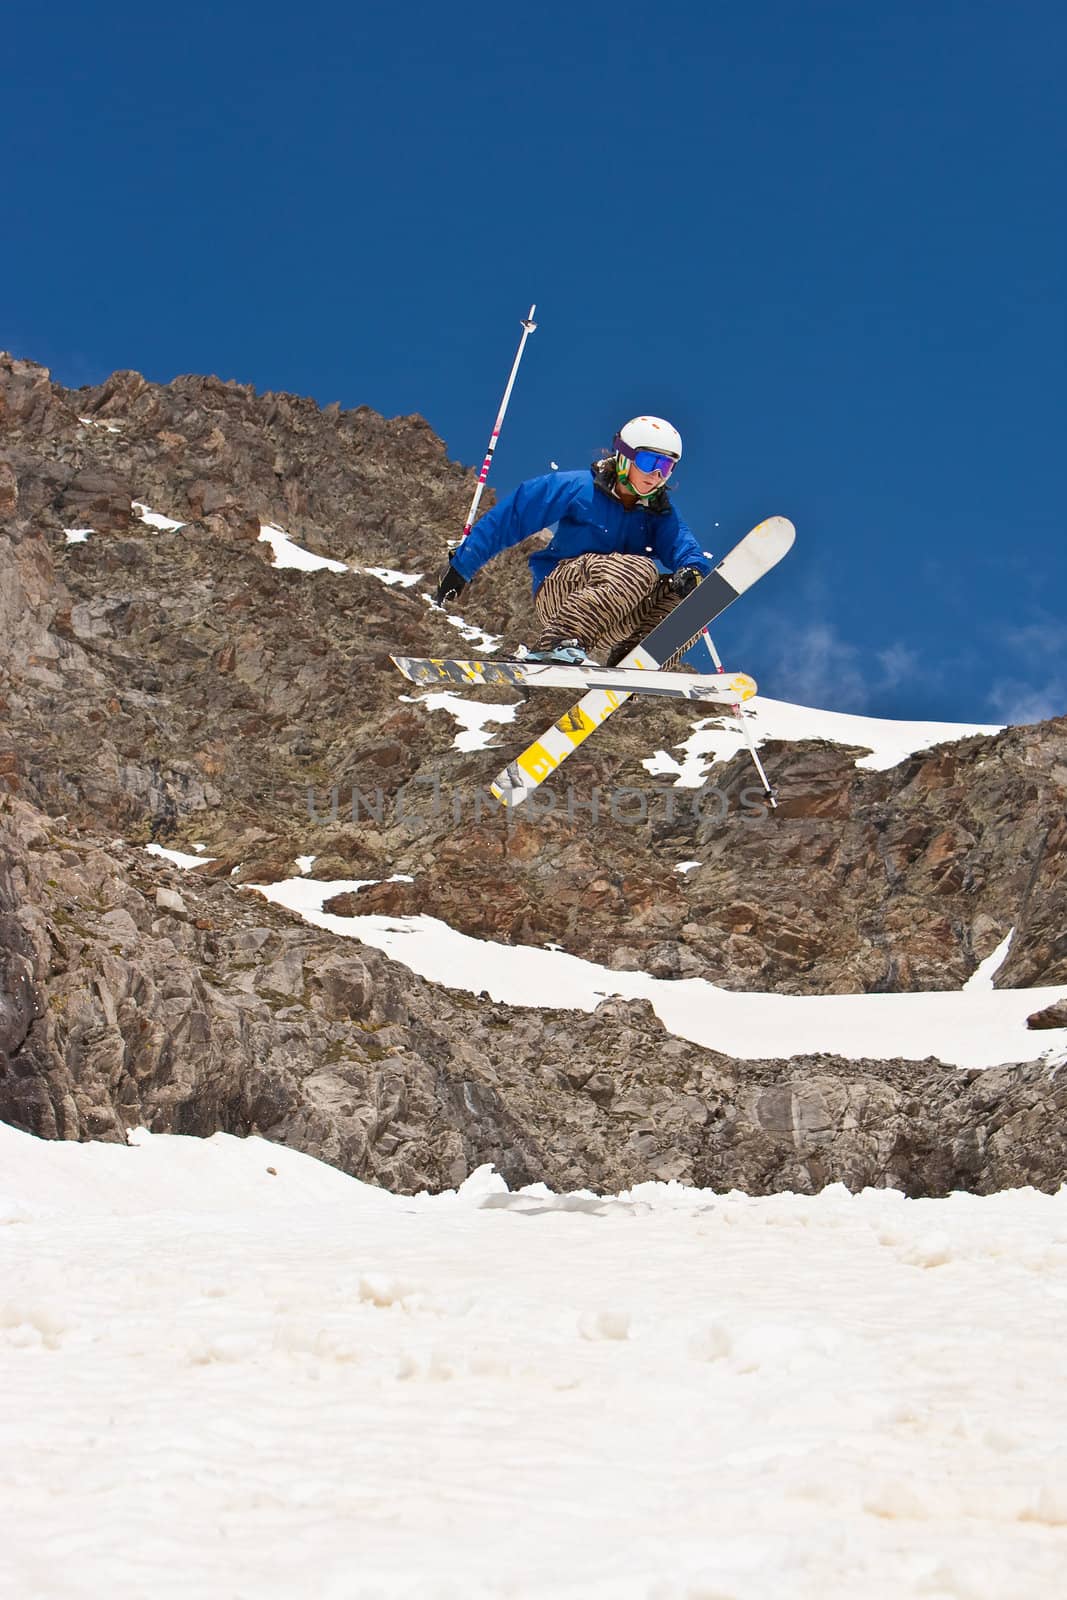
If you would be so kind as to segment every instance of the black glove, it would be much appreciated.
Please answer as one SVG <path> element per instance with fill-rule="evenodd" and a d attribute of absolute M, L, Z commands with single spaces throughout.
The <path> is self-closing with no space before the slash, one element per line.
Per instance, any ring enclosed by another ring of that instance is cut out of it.
<path fill-rule="evenodd" d="M 467 581 L 454 566 L 450 563 L 438 586 L 434 598 L 435 603 L 440 606 L 457 598 L 467 585 Z"/>
<path fill-rule="evenodd" d="M 700 581 L 703 576 L 699 569 L 689 566 L 680 569 L 670 576 L 669 585 L 671 592 L 681 598 L 692 592 Z"/>

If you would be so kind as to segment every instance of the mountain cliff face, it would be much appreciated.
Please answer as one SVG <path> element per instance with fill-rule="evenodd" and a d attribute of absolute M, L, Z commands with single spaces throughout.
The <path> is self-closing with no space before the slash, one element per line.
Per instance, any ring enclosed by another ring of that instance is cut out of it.
<path fill-rule="evenodd" d="M 550 812 L 508 817 L 479 791 L 502 762 L 571 698 L 538 693 L 501 724 L 490 750 L 456 750 L 454 718 L 406 689 L 387 653 L 456 654 L 462 635 L 425 601 L 475 483 L 419 417 L 389 419 L 194 376 L 161 387 L 121 372 L 97 389 L 66 391 L 30 362 L 0 359 L 0 1118 L 51 1138 L 121 1138 L 134 1121 L 174 1132 L 262 1131 L 392 1188 L 442 1187 L 492 1160 L 510 1181 L 617 1188 L 653 1176 L 751 1190 L 890 1183 L 916 1194 L 1067 1178 L 1066 1090 L 1041 1062 L 967 1072 L 935 1061 L 737 1060 L 669 1034 L 646 1001 L 605 1000 L 593 1014 L 494 1004 L 467 971 L 450 988 L 431 984 L 376 950 L 307 925 L 249 888 L 296 875 L 296 857 L 313 857 L 312 879 L 366 883 L 326 905 L 338 914 L 429 915 L 476 939 L 563 949 L 607 967 L 773 995 L 956 990 L 1014 928 L 998 987 L 1067 986 L 1067 719 L 939 746 L 877 773 L 856 767 L 857 750 L 822 741 L 765 748 L 783 799 L 773 815 L 753 805 L 747 756 L 714 767 L 714 804 L 651 776 L 642 762 L 689 737 L 693 707 L 631 704 L 568 762 Z M 517 554 L 488 568 L 468 592 L 467 617 L 512 647 L 529 634 L 527 567 Z M 348 570 L 311 573 L 274 566 L 265 524 Z M 143 849 L 149 842 L 205 856 L 186 873 Z M 513 691 L 478 690 L 477 701 L 510 715 Z"/>

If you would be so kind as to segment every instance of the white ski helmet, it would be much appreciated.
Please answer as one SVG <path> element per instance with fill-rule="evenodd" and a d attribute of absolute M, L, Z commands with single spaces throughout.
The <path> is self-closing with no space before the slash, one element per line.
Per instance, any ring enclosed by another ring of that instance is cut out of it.
<path fill-rule="evenodd" d="M 614 444 L 620 476 L 625 477 L 638 451 L 648 451 L 676 463 L 682 457 L 682 440 L 677 430 L 665 419 L 649 416 L 639 416 L 628 421 L 615 437 Z M 665 478 L 672 469 L 668 466 L 662 473 Z"/>

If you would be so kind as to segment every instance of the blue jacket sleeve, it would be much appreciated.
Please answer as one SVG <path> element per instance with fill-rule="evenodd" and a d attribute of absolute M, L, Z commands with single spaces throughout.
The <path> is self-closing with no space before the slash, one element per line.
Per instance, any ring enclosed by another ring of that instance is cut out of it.
<path fill-rule="evenodd" d="M 538 531 L 559 521 L 581 491 L 586 473 L 551 473 L 524 482 L 477 521 L 469 535 L 452 554 L 452 565 L 468 581 L 489 560 Z"/>
<path fill-rule="evenodd" d="M 672 506 L 669 513 L 659 520 L 654 548 L 656 556 L 667 569 L 673 572 L 688 566 L 695 567 L 705 575 L 713 570 L 714 562 L 705 553 L 687 524 L 682 521 Z"/>

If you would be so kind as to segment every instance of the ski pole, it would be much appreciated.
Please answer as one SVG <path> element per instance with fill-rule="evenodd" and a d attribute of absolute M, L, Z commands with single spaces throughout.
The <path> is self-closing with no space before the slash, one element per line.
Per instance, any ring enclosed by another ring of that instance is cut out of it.
<path fill-rule="evenodd" d="M 749 750 L 762 784 L 765 794 L 772 809 L 777 808 L 777 791 L 770 783 L 754 743 L 745 713 L 741 705 L 737 704 L 733 709 L 740 722 Z M 716 669 L 720 674 L 723 670 L 723 665 L 710 634 L 709 628 L 704 627 L 702 634 Z"/>
<path fill-rule="evenodd" d="M 527 339 L 537 326 L 533 319 L 536 308 L 535 304 L 530 307 L 529 315 L 521 323 L 523 331 L 496 420 L 494 425 L 466 521 L 459 543 L 470 534 L 488 475 Z"/>

